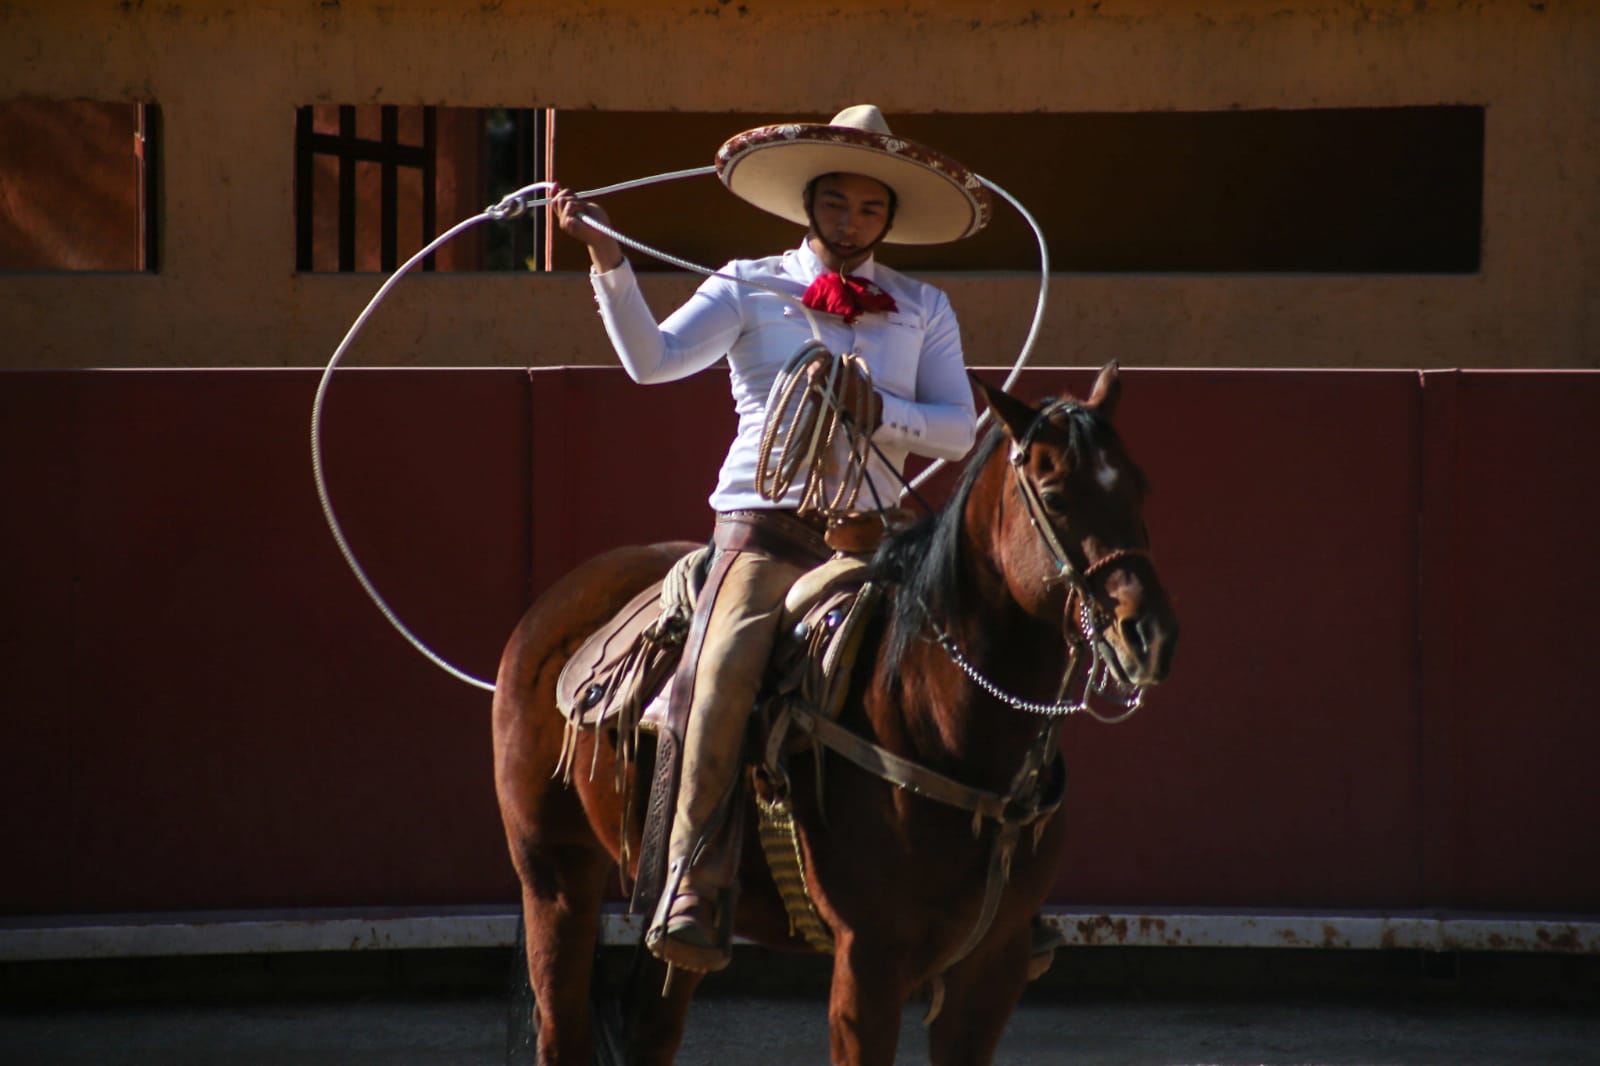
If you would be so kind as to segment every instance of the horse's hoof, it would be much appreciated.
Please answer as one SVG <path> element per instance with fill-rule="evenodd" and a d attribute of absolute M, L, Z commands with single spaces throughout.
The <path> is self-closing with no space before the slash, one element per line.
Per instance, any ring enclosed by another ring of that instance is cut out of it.
<path fill-rule="evenodd" d="M 1049 970 L 1053 962 L 1056 949 L 1065 944 L 1065 937 L 1056 926 L 1046 922 L 1040 915 L 1036 915 L 1032 921 L 1031 932 L 1030 955 L 1027 971 L 1027 981 L 1036 980 Z"/>

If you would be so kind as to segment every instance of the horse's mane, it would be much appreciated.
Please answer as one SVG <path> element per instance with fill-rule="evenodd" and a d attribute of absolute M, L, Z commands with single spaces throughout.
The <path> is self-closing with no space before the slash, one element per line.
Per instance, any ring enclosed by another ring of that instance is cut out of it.
<path fill-rule="evenodd" d="M 959 611 L 958 598 L 962 526 L 965 509 L 977 479 L 1006 436 L 997 425 L 988 432 L 968 460 L 946 505 L 884 541 L 873 560 L 874 578 L 895 586 L 894 600 L 883 641 L 883 666 L 891 673 L 899 669 L 905 652 L 931 622 L 938 628 Z M 1075 463 L 1101 449 L 1122 446 L 1113 424 L 1090 409 L 1074 404 L 1052 419 L 1052 425 L 1068 434 L 1068 449 Z M 1045 407 L 1055 400 L 1047 398 Z"/>

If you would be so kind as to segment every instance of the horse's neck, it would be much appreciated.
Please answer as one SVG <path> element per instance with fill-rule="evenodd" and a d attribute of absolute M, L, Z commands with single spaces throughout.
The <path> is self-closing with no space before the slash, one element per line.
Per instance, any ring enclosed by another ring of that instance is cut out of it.
<path fill-rule="evenodd" d="M 896 696 L 893 700 L 910 744 L 919 757 L 951 766 L 962 764 L 973 769 L 958 776 L 977 786 L 999 787 L 1006 783 L 1044 724 L 1041 718 L 1007 705 L 984 692 L 966 676 L 937 642 L 929 639 L 910 647 L 891 681 Z M 1054 701 L 1066 654 L 1058 633 L 1053 644 L 1036 624 L 1026 630 L 1006 626 L 988 630 L 971 627 L 951 633 L 959 649 L 978 670 L 1007 692 L 1037 702 Z"/>
<path fill-rule="evenodd" d="M 1012 478 L 1007 462 L 992 460 L 973 488 L 963 513 L 962 564 L 958 572 L 959 601 L 948 624 L 971 663 L 1006 692 L 1034 702 L 1053 702 L 1068 652 L 1060 625 L 1042 622 L 1031 615 L 1015 600 L 1006 573 L 1004 541 L 1018 505 L 1006 501 Z M 1037 536 L 1029 525 L 1024 524 L 1023 538 Z"/>
<path fill-rule="evenodd" d="M 909 745 L 927 762 L 960 769 L 960 776 L 971 784 L 997 788 L 1006 785 L 1044 723 L 1040 718 L 994 699 L 969 679 L 935 639 L 912 641 L 893 676 L 879 679 L 892 693 L 890 713 L 898 715 Z M 981 515 L 999 513 L 995 493 L 1004 489 L 1003 467 L 998 478 L 980 479 L 969 504 L 956 602 L 946 605 L 946 616 L 929 620 L 946 631 L 964 657 L 1005 692 L 1036 702 L 1054 701 L 1068 655 L 1061 631 L 1028 615 L 1010 595 L 995 550 L 997 530 L 985 527 Z"/>

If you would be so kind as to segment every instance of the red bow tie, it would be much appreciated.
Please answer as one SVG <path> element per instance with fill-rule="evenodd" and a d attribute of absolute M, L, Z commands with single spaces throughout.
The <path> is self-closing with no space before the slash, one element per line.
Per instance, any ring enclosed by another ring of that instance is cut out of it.
<path fill-rule="evenodd" d="M 821 274 L 809 287 L 801 300 L 806 307 L 843 317 L 845 324 L 853 324 L 863 312 L 894 312 L 898 308 L 892 296 L 872 282 L 842 275 L 838 273 Z"/>

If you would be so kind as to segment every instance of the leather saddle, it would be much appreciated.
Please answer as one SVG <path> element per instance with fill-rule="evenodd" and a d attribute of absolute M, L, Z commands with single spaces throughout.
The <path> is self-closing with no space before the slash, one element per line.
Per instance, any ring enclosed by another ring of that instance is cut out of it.
<path fill-rule="evenodd" d="M 663 712 L 669 683 L 682 654 L 696 599 L 709 569 L 711 548 L 702 548 L 682 558 L 663 580 L 646 588 L 582 644 L 563 669 L 557 681 L 556 700 L 570 730 L 616 729 L 622 744 L 624 735 L 639 730 L 655 733 L 666 727 Z M 789 591 L 761 702 L 796 698 L 828 718 L 838 717 L 865 627 L 879 600 L 878 590 L 867 581 L 868 563 L 862 556 L 839 555 L 803 575 Z"/>

